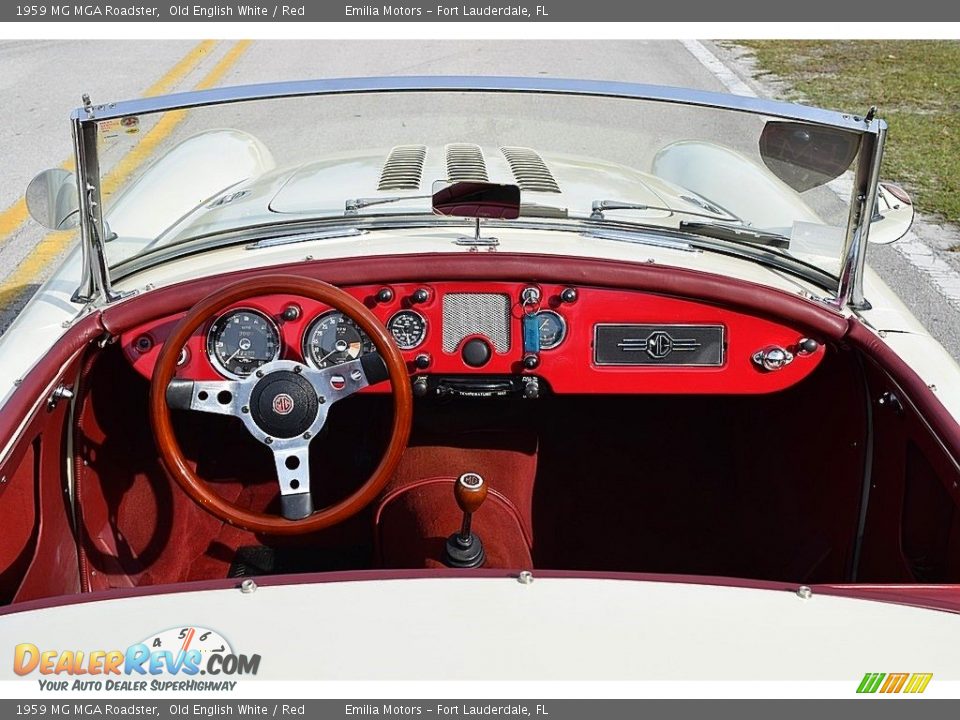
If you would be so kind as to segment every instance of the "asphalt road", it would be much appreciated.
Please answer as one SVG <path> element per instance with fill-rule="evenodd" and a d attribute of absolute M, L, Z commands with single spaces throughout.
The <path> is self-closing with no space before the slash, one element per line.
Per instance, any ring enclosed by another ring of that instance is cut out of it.
<path fill-rule="evenodd" d="M 41 169 L 62 164 L 70 155 L 69 111 L 79 104 L 81 92 L 89 93 L 94 102 L 131 98 L 147 93 L 189 90 L 202 83 L 223 85 L 335 76 L 436 74 L 533 75 L 631 81 L 725 91 L 724 85 L 680 43 L 660 41 L 416 41 L 256 41 L 241 51 L 231 42 L 210 43 L 198 49 L 196 42 L 0 42 L 0 95 L 15 112 L 8 112 L 3 137 L 4 170 L 0 191 L 0 210 L 15 206 L 30 178 Z M 280 163 L 292 161 L 306 153 L 350 146 L 387 146 L 407 140 L 423 142 L 422 132 L 399 121 L 404 108 L 414 108 L 415 97 L 398 104 L 395 112 L 356 103 L 323 109 L 329 121 L 294 132 L 280 131 L 276 117 L 255 114 L 246 129 L 265 138 Z M 0 282 L 9 288 L 0 312 L 0 329 L 5 328 L 63 253 L 65 242 L 50 243 L 46 232 L 30 220 L 22 224 L 10 210 L 0 218 Z M 960 311 L 950 306 L 926 277 L 891 248 L 872 248 L 871 263 L 879 269 L 919 318 L 956 358 L 960 358 Z M 626 151 L 608 145 L 590 147 L 589 137 L 566 117 L 560 122 L 547 107 L 529 107 L 540 116 L 533 132 L 585 155 L 591 152 L 614 159 L 642 160 L 641 144 L 629 141 L 639 125 L 634 118 L 618 118 Z M 455 118 L 463 109 L 451 106 L 446 122 L 437 122 L 430 143 L 464 139 L 464 131 Z M 152 157 L 208 123 L 189 116 L 152 149 Z M 368 117 L 380 112 L 382 123 L 364 123 L 362 133 L 350 115 Z M 123 156 L 120 144 L 106 155 L 107 170 Z M 8 291 L 12 284 L 26 289 L 14 298 Z M 233 125 L 230 114 L 224 111 L 222 124 Z M 588 106 L 582 106 L 584 126 L 589 120 Z M 485 128 L 495 137 L 499 129 Z M 293 112 L 283 115 L 290 123 Z"/>

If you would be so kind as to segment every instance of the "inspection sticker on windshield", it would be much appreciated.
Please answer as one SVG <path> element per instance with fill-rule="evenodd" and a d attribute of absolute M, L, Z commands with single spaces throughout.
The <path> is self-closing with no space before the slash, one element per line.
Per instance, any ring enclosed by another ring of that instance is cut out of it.
<path fill-rule="evenodd" d="M 102 140 L 108 140 L 113 139 L 122 134 L 135 134 L 139 132 L 140 128 L 140 120 L 138 116 L 124 116 L 126 117 L 105 120 L 98 123 L 98 130 Z"/>

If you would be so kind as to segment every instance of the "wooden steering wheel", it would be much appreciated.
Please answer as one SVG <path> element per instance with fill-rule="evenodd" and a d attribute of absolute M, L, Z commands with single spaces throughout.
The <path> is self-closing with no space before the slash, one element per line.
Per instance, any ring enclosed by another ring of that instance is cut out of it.
<path fill-rule="evenodd" d="M 347 293 L 322 281 L 301 277 L 272 275 L 236 282 L 213 293 L 193 307 L 175 327 L 161 349 L 151 381 L 149 400 L 150 419 L 164 468 L 197 504 L 223 521 L 252 532 L 288 535 L 309 533 L 334 525 L 356 514 L 378 496 L 394 472 L 408 441 L 412 417 L 412 392 L 405 364 L 391 336 L 370 310 Z M 377 351 L 321 371 L 291 360 L 276 360 L 263 365 L 255 372 L 240 380 L 200 381 L 173 379 L 178 357 L 187 339 L 218 312 L 244 299 L 264 294 L 289 294 L 311 299 L 334 308 L 352 320 L 372 339 Z M 251 511 L 225 500 L 198 476 L 186 460 L 173 432 L 170 408 L 187 409 L 239 417 L 252 436 L 272 450 L 280 486 L 281 516 Z M 348 497 L 325 508 L 314 510 L 310 488 L 309 444 L 323 427 L 330 405 L 365 387 L 389 379 L 393 397 L 392 435 L 383 457 L 370 478 Z"/>

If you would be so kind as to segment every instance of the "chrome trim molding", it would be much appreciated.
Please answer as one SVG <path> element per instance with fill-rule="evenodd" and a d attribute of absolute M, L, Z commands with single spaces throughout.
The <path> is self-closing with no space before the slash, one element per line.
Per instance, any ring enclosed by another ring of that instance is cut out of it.
<path fill-rule="evenodd" d="M 796 104 L 753 97 L 665 86 L 607 81 L 539 77 L 483 76 L 397 76 L 320 79 L 231 86 L 102 104 L 74 110 L 72 117 L 82 122 L 98 121 L 148 113 L 246 101 L 307 96 L 381 92 L 504 92 L 573 95 L 649 100 L 764 114 L 775 117 L 793 119 L 864 133 L 878 134 L 879 122 L 858 116 Z"/>

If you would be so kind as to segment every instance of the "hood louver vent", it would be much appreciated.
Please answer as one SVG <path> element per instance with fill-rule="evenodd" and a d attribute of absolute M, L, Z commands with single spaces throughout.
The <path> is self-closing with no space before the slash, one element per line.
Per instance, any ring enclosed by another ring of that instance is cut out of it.
<path fill-rule="evenodd" d="M 377 189 L 381 191 L 386 190 L 419 190 L 427 148 L 422 145 L 402 145 L 392 148 L 383 166 Z"/>
<path fill-rule="evenodd" d="M 458 143 L 446 145 L 446 157 L 447 179 L 452 182 L 465 181 L 488 181 L 488 174 L 484 158 L 480 147 L 473 144 Z"/>
<path fill-rule="evenodd" d="M 501 150 L 507 161 L 518 185 L 522 190 L 540 192 L 561 193 L 560 188 L 552 174 L 538 153 L 530 148 L 520 147 L 502 147 Z"/>

